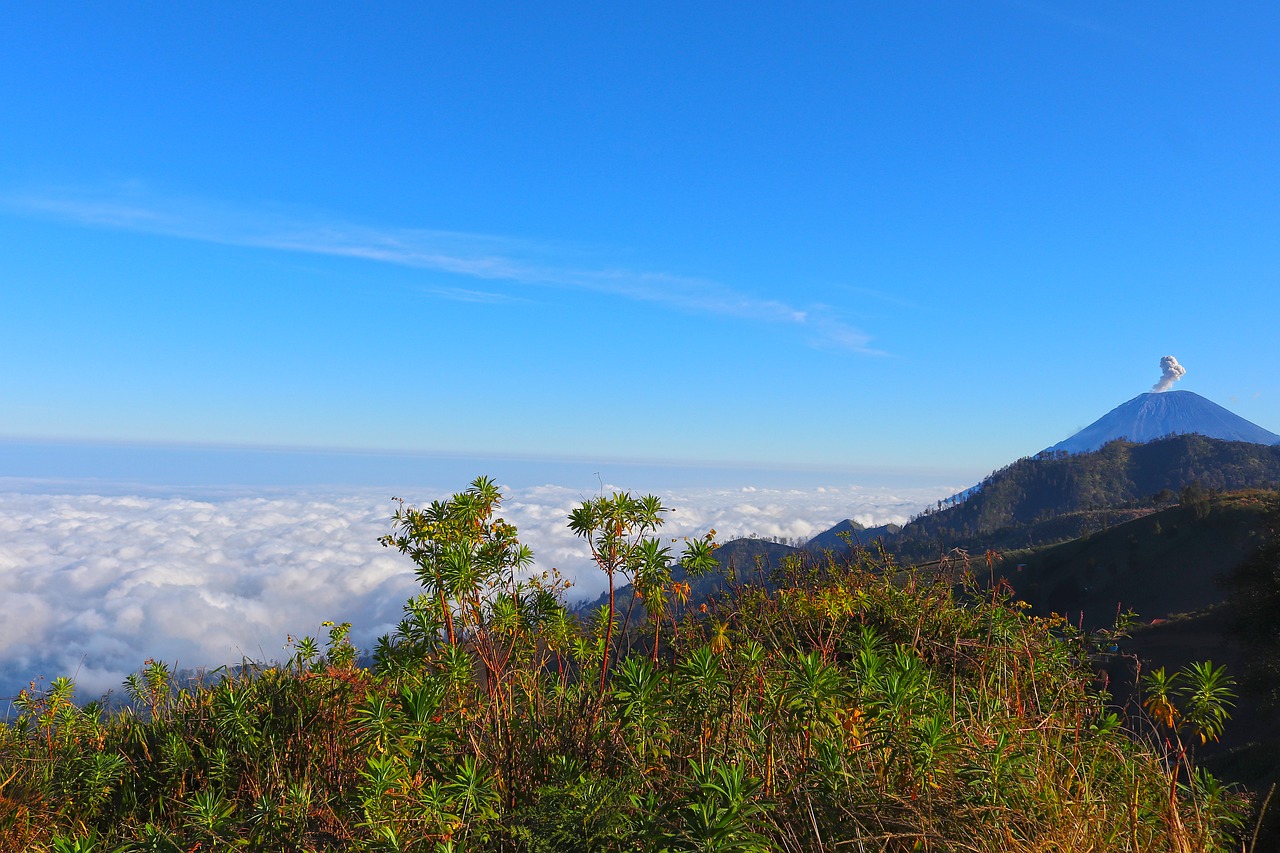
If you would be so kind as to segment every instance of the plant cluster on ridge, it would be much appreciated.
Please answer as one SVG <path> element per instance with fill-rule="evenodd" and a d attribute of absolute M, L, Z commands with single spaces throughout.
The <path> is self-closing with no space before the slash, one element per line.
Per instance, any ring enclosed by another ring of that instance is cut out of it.
<path fill-rule="evenodd" d="M 902 570 L 858 552 L 848 560 L 786 564 L 772 588 L 731 583 L 723 597 L 683 603 L 669 576 L 675 560 L 655 535 L 666 511 L 656 499 L 617 495 L 586 503 L 570 520 L 607 576 L 618 571 L 642 590 L 646 621 L 633 625 L 607 605 L 586 625 L 570 617 L 557 573 L 530 574 L 531 555 L 499 513 L 502 495 L 483 477 L 453 498 L 420 509 L 401 505 L 383 542 L 410 556 L 424 592 L 407 603 L 398 630 L 378 642 L 372 669 L 358 668 L 346 625 L 328 625 L 327 645 L 303 637 L 288 662 L 241 668 L 214 682 L 178 687 L 163 663 L 152 662 L 127 685 L 131 706 L 111 714 L 101 702 L 77 707 L 65 678 L 21 696 L 19 719 L 0 728 L 0 849 L 43 851 L 341 850 L 358 851 L 752 851 L 1229 850 L 1241 817 L 1238 799 L 1136 719 L 1121 718 L 1094 687 L 1090 643 L 1058 620 L 1031 618 L 999 588 L 983 590 L 941 572 Z M 710 538 L 686 542 L 685 567 L 696 572 L 708 566 Z"/>

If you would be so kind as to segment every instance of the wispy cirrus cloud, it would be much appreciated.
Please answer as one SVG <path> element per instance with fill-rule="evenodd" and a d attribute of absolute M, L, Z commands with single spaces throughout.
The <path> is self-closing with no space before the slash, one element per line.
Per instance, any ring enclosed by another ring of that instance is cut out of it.
<path fill-rule="evenodd" d="M 574 263 L 572 251 L 553 243 L 443 230 L 374 227 L 318 217 L 314 214 L 238 207 L 217 202 L 156 196 L 131 185 L 121 189 L 95 192 L 56 190 L 10 194 L 0 199 L 0 205 L 14 213 L 73 222 L 89 226 L 132 231 L 213 243 L 363 260 L 434 271 L 499 284 L 572 288 L 662 305 L 683 311 L 800 328 L 814 345 L 879 356 L 866 333 L 844 321 L 828 306 L 802 307 L 750 294 L 709 279 L 602 264 Z M 521 298 L 508 291 L 445 286 L 427 291 L 439 297 L 474 302 L 502 302 Z"/>

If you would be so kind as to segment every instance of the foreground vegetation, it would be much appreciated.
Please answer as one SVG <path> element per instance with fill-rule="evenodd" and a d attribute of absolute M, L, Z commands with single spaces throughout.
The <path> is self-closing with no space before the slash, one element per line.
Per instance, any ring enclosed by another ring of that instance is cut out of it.
<path fill-rule="evenodd" d="M 818 564 L 788 563 L 767 589 L 726 579 L 722 596 L 689 601 L 686 580 L 716 569 L 709 537 L 684 542 L 678 558 L 656 534 L 666 512 L 657 499 L 619 494 L 586 502 L 568 520 L 609 580 L 610 599 L 584 624 L 565 609 L 563 581 L 553 572 L 529 577 L 530 554 L 499 515 L 500 494 L 482 478 L 452 500 L 398 511 L 385 542 L 411 559 L 424 593 L 407 603 L 400 627 L 375 648 L 372 667 L 360 668 L 345 625 L 328 625 L 327 643 L 301 638 L 286 663 L 240 668 L 206 684 L 177 686 L 163 663 L 150 662 L 125 685 L 130 706 L 110 713 L 101 702 L 77 708 L 65 678 L 20 697 L 20 718 L 0 729 L 0 850 L 116 851 L 269 850 L 433 851 L 474 850 L 866 851 L 1237 850 L 1243 803 L 1191 763 L 1191 746 L 1220 733 L 1232 693 L 1221 671 L 1207 664 L 1149 679 L 1148 714 L 1125 719 L 1108 708 L 1090 662 L 1112 635 L 1082 635 L 1057 620 L 1030 617 L 999 587 L 980 590 L 962 563 L 902 571 L 862 552 Z M 633 583 L 640 599 L 620 608 L 612 593 L 617 582 Z"/>

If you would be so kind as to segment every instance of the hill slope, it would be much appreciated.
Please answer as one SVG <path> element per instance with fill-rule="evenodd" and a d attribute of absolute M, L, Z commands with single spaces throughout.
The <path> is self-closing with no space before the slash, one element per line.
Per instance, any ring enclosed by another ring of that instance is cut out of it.
<path fill-rule="evenodd" d="M 1057 612 L 1069 615 L 1073 622 L 1083 611 L 1086 626 L 1099 627 L 1111 624 L 1118 608 L 1135 610 L 1145 620 L 1198 610 L 1222 602 L 1227 596 L 1219 581 L 1262 543 L 1264 516 L 1275 493 L 1250 490 L 1194 500 L 1115 525 L 1085 537 L 1050 546 L 1009 554 L 1006 573 L 1019 595 L 1041 613 Z"/>
<path fill-rule="evenodd" d="M 1033 525 L 1048 525 L 1071 513 L 1150 503 L 1154 496 L 1164 493 L 1164 503 L 1171 503 L 1179 491 L 1191 485 L 1206 490 L 1230 491 L 1251 488 L 1274 488 L 1280 484 L 1280 447 L 1213 439 L 1198 435 L 1178 435 L 1142 444 L 1121 440 L 1113 441 L 1097 451 L 1082 454 L 1048 453 L 1022 459 L 990 475 L 963 500 L 919 517 L 905 527 L 894 546 L 901 551 L 946 548 L 958 545 L 986 544 L 995 536 L 1013 530 L 1021 533 Z M 1056 540 L 1079 535 L 1080 530 L 1063 529 Z"/>

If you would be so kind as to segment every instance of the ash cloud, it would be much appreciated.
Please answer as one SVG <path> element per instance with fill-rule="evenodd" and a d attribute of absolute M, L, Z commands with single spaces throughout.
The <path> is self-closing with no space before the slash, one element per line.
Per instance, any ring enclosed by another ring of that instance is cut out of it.
<path fill-rule="evenodd" d="M 1186 372 L 1185 368 L 1171 355 L 1166 355 L 1159 361 L 1162 373 L 1161 379 L 1151 388 L 1152 392 L 1159 393 L 1170 390 L 1173 386 Z"/>
<path fill-rule="evenodd" d="M 322 620 L 353 622 L 352 641 L 365 650 L 399 621 L 402 604 L 417 591 L 410 560 L 376 542 L 389 529 L 390 493 L 374 489 L 263 494 L 222 492 L 213 497 L 53 492 L 29 482 L 0 489 L 0 599 L 6 603 L 0 626 L 0 707 L 33 677 L 74 676 L 84 699 L 115 689 L 149 657 L 191 668 L 287 657 L 286 637 L 317 633 Z M 849 516 L 865 524 L 904 523 L 913 512 L 953 490 L 953 486 L 891 490 L 855 487 L 804 489 L 686 489 L 658 493 L 672 510 L 662 533 L 671 536 L 700 535 L 714 527 L 719 542 L 750 534 L 806 538 Z M 521 539 L 534 550 L 536 569 L 558 568 L 575 583 L 570 598 L 592 598 L 604 589 L 604 580 L 566 524 L 567 513 L 589 494 L 565 486 L 504 489 L 503 516 L 518 527 Z M 400 494 L 418 505 L 446 495 L 449 489 Z M 85 484 L 85 490 L 110 491 L 99 484 Z"/>

